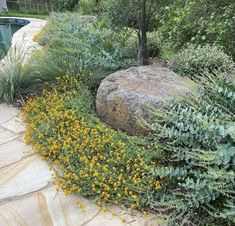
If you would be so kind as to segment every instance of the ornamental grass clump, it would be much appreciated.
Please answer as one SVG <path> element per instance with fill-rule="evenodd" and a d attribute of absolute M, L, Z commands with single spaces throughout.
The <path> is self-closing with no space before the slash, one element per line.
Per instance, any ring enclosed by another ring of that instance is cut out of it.
<path fill-rule="evenodd" d="M 25 139 L 28 144 L 32 144 L 37 153 L 59 169 L 55 174 L 54 178 L 58 188 L 63 190 L 66 195 L 77 192 L 85 196 L 94 196 L 99 205 L 106 203 L 125 204 L 133 208 L 139 208 L 148 206 L 150 196 L 159 192 L 163 183 L 158 176 L 152 176 L 150 172 L 156 165 L 152 158 L 154 151 L 157 152 L 157 148 L 153 149 L 151 154 L 147 152 L 147 143 L 138 139 L 129 137 L 119 132 L 114 131 L 99 121 L 92 113 L 92 96 L 85 86 L 80 83 L 74 78 L 66 76 L 58 79 L 57 84 L 53 86 L 51 91 L 45 91 L 42 96 L 28 100 L 28 101 L 23 111 L 23 115 L 27 129 Z"/>
<path fill-rule="evenodd" d="M 20 100 L 20 102 L 23 106 L 24 102 L 25 96 L 32 93 L 37 93 L 43 90 L 43 77 L 31 69 L 26 63 L 29 57 L 29 53 L 28 52 L 32 51 L 31 48 L 27 47 L 24 41 L 21 43 L 16 45 L 10 49 L 7 55 L 3 60 L 0 70 L 0 99 L 7 103 L 11 103 L 16 99 Z"/>

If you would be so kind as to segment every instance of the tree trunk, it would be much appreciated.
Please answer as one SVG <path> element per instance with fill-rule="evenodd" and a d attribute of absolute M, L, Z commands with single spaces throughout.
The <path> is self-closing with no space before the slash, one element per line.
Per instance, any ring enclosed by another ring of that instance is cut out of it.
<path fill-rule="evenodd" d="M 7 13 L 8 12 L 7 3 L 6 5 L 6 0 L 0 0 L 0 12 L 3 13 Z"/>
<path fill-rule="evenodd" d="M 98 6 L 101 2 L 101 0 L 96 0 L 95 3 L 96 1 L 96 6 Z"/>
<path fill-rule="evenodd" d="M 96 0 L 95 3 L 95 13 L 99 13 L 102 9 L 101 8 L 101 0 Z"/>
<path fill-rule="evenodd" d="M 143 3 L 141 12 L 141 16 L 140 27 L 138 37 L 139 41 L 138 54 L 138 60 L 140 64 L 144 65 L 148 65 L 149 63 L 148 55 L 147 38 L 147 29 L 148 24 L 147 23 L 146 6 L 146 0 L 143 0 Z"/>

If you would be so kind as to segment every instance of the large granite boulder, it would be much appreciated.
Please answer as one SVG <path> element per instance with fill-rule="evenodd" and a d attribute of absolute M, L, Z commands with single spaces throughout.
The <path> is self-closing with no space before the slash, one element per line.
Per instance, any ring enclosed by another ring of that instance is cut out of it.
<path fill-rule="evenodd" d="M 134 67 L 127 70 L 119 71 L 109 76 L 101 82 L 101 84 L 97 92 L 96 103 L 96 110 L 99 117 L 106 123 L 115 129 L 119 129 L 133 135 L 141 134 L 145 135 L 148 131 L 140 121 L 141 118 L 148 120 L 150 117 L 149 111 L 147 110 L 146 106 L 150 105 L 159 108 L 164 106 L 164 101 L 172 99 L 180 95 L 191 94 L 196 87 L 195 83 L 188 78 L 180 76 L 166 68 L 155 65 L 147 66 Z"/>

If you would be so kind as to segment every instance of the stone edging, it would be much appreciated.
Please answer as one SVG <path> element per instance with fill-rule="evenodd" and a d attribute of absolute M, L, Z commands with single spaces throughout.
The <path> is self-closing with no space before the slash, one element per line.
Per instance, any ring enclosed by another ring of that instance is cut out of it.
<path fill-rule="evenodd" d="M 9 54 L 9 52 L 17 46 L 18 48 L 18 46 L 25 49 L 26 50 L 30 49 L 31 50 L 30 53 L 32 50 L 36 50 L 40 48 L 40 45 L 36 42 L 33 41 L 33 37 L 41 31 L 45 26 L 47 22 L 45 20 L 30 18 L 26 18 L 16 17 L 12 18 L 6 17 L 0 17 L 0 19 L 20 19 L 25 20 L 30 22 L 16 32 L 14 34 L 12 38 L 12 44 L 9 50 L 7 55 L 0 61 L 0 69 L 3 65 L 4 67 L 4 60 Z"/>

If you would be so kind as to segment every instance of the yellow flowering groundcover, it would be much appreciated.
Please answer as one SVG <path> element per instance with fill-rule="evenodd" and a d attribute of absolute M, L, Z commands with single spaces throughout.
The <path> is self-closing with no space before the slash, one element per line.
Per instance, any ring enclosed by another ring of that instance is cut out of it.
<path fill-rule="evenodd" d="M 150 153 L 148 143 L 113 130 L 106 125 L 100 122 L 92 111 L 92 96 L 87 88 L 80 84 L 77 79 L 68 76 L 64 76 L 54 85 L 50 91 L 46 91 L 40 96 L 29 100 L 23 110 L 23 116 L 26 123 L 27 130 L 25 139 L 27 143 L 33 145 L 36 152 L 58 169 L 54 176 L 58 189 L 62 189 L 66 195 L 76 192 L 86 196 L 92 196 L 96 198 L 97 203 L 101 205 L 105 203 L 126 204 L 133 208 L 147 207 L 149 198 L 158 193 L 161 188 L 161 182 L 159 178 L 151 176 L 151 170 L 157 167 L 153 157 L 159 149 L 153 147 Z"/>

